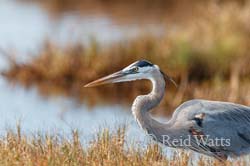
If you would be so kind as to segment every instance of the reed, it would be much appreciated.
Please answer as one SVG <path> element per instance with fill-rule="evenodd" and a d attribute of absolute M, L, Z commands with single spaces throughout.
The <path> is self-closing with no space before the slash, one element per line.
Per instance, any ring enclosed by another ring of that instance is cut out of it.
<path fill-rule="evenodd" d="M 115 130 L 111 130 L 107 128 L 103 128 L 98 132 L 95 135 L 91 141 L 90 141 L 88 146 L 83 146 L 81 140 L 81 136 L 76 130 L 72 130 L 71 138 L 55 135 L 51 135 L 44 133 L 43 135 L 34 133 L 33 136 L 22 134 L 20 126 L 17 126 L 17 131 L 10 130 L 6 132 L 6 134 L 0 137 L 0 165 L 39 165 L 43 166 L 52 165 L 102 165 L 106 166 L 119 165 L 131 165 L 135 166 L 148 165 L 158 166 L 165 165 L 178 165 L 185 166 L 190 165 L 208 166 L 213 165 L 242 166 L 247 165 L 247 158 L 241 158 L 232 162 L 228 161 L 224 163 L 218 161 L 214 159 L 203 156 L 191 157 L 196 155 L 191 155 L 190 152 L 179 150 L 170 152 L 173 154 L 168 157 L 164 154 L 162 147 L 153 142 L 147 143 L 146 148 L 130 145 L 126 143 L 126 128 L 120 126 L 120 127 Z"/>
<path fill-rule="evenodd" d="M 31 58 L 28 62 L 21 64 L 16 61 L 13 55 L 8 55 L 10 63 L 10 67 L 6 70 L 0 73 L 13 83 L 17 82 L 26 87 L 37 86 L 42 95 L 64 95 L 73 97 L 80 102 L 84 101 L 91 105 L 98 103 L 116 102 L 117 103 L 131 103 L 135 96 L 142 93 L 147 93 L 150 88 L 150 84 L 144 82 L 128 83 L 124 83 L 116 85 L 110 85 L 93 89 L 84 89 L 83 85 L 95 79 L 116 71 L 139 59 L 147 59 L 158 65 L 178 82 L 179 86 L 177 90 L 168 85 L 169 95 L 172 98 L 167 98 L 162 105 L 170 110 L 180 104 L 182 101 L 198 97 L 216 100 L 222 100 L 238 102 L 244 104 L 249 104 L 249 91 L 246 84 L 249 82 L 250 69 L 247 64 L 250 60 L 249 48 L 250 50 L 250 30 L 249 26 L 250 14 L 250 3 L 246 2 L 243 6 L 232 2 L 221 5 L 212 2 L 205 6 L 199 7 L 199 15 L 195 17 L 195 21 L 189 21 L 182 26 L 172 29 L 166 30 L 166 34 L 159 38 L 149 34 L 142 34 L 137 38 L 110 44 L 105 46 L 92 39 L 87 47 L 81 43 L 69 44 L 62 48 L 49 40 L 45 41 L 39 53 Z"/>

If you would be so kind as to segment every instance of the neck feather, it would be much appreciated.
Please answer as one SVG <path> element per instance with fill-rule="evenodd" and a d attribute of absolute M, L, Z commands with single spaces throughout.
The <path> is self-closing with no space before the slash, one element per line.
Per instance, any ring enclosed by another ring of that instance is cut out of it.
<path fill-rule="evenodd" d="M 132 107 L 132 111 L 135 118 L 140 126 L 149 134 L 157 135 L 161 133 L 160 131 L 163 127 L 163 124 L 159 122 L 152 118 L 149 111 L 158 105 L 164 96 L 165 90 L 165 81 L 163 76 L 160 72 L 155 75 L 156 76 L 149 79 L 152 83 L 153 89 L 152 87 L 152 91 L 149 94 L 145 95 L 138 96 L 134 101 Z"/>

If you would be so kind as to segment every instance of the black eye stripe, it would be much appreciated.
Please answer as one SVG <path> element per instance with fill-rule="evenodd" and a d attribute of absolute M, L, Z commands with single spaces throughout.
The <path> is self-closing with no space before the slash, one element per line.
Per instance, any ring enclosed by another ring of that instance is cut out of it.
<path fill-rule="evenodd" d="M 138 61 L 138 62 L 134 64 L 134 66 L 143 67 L 149 66 L 153 66 L 153 64 L 148 61 L 144 60 L 140 60 L 142 61 Z"/>
<path fill-rule="evenodd" d="M 138 73 L 139 68 L 148 67 L 150 67 L 155 66 L 150 62 L 145 60 L 142 60 L 138 61 L 132 64 L 128 67 L 126 68 L 127 72 L 131 73 L 129 74 L 134 73 Z M 127 69 L 128 68 L 130 69 Z"/>

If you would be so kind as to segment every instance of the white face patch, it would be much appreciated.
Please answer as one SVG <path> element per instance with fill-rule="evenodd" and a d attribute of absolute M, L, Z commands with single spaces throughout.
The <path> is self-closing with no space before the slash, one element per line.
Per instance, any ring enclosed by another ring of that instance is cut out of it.
<path fill-rule="evenodd" d="M 145 67 L 139 67 L 139 72 L 144 73 L 145 73 L 153 69 L 153 66 L 147 66 Z"/>
<path fill-rule="evenodd" d="M 132 69 L 132 68 L 137 66 L 137 67 L 141 68 L 145 68 L 145 70 L 148 66 L 149 70 L 151 67 L 151 69 L 155 67 L 151 62 L 144 60 L 139 60 L 141 61 L 137 61 L 131 64 L 130 65 L 123 69 L 123 71 L 126 71 Z"/>
<path fill-rule="evenodd" d="M 145 73 L 151 71 L 149 70 L 153 70 L 154 66 L 148 66 L 144 67 L 138 67 L 138 73 Z M 128 66 L 121 71 L 125 71 L 123 72 L 128 71 L 136 67 L 136 66 L 133 65 L 135 64 L 132 64 Z"/>
<path fill-rule="evenodd" d="M 138 67 L 138 70 L 137 72 L 129 74 L 126 76 L 124 77 L 129 81 L 137 80 L 142 79 L 146 79 L 151 78 L 153 71 L 157 69 L 153 66 L 146 66 L 144 67 Z M 132 69 L 137 67 L 138 66 L 129 66 L 123 69 L 124 72 L 128 72 Z"/>
<path fill-rule="evenodd" d="M 132 73 L 130 74 L 129 74 L 124 77 L 125 79 L 131 81 L 131 80 L 144 79 L 151 78 L 155 71 L 160 71 L 159 67 L 157 65 L 153 65 L 153 64 L 147 61 L 137 61 L 122 69 L 122 71 L 128 73 Z"/>
<path fill-rule="evenodd" d="M 143 79 L 149 79 L 151 80 L 155 74 L 160 73 L 160 70 L 158 66 L 145 61 L 138 61 L 131 64 L 123 69 L 122 68 L 122 72 L 126 73 L 128 73 L 121 78 L 123 79 L 119 79 L 115 81 L 117 82 L 122 82 L 138 80 Z"/>
<path fill-rule="evenodd" d="M 158 69 L 159 71 L 160 69 L 158 65 L 154 65 L 154 67 Z"/>
<path fill-rule="evenodd" d="M 131 64 L 123 69 L 122 71 L 127 71 L 133 68 L 133 66 L 138 62 L 135 62 Z"/>

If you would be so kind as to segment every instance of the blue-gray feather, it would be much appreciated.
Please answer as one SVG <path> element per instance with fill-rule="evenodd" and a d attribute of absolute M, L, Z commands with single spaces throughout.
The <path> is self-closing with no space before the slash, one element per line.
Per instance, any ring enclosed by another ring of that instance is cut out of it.
<path fill-rule="evenodd" d="M 164 142 L 163 136 L 168 135 L 172 141 L 175 139 L 187 139 L 191 136 L 191 146 L 175 145 L 173 147 L 191 149 L 195 151 L 201 153 L 221 159 L 226 159 L 230 156 L 239 156 L 250 152 L 250 107 L 232 103 L 215 101 L 201 100 L 191 100 L 184 103 L 177 108 L 173 114 L 172 118 L 166 123 L 161 123 L 153 119 L 148 111 L 157 106 L 162 99 L 165 92 L 165 80 L 159 69 L 155 68 L 151 75 L 151 80 L 153 84 L 153 89 L 151 93 L 137 97 L 133 104 L 132 109 L 134 116 L 141 127 L 149 134 L 153 135 L 155 140 L 173 148 L 172 143 Z M 198 144 L 194 137 L 195 134 L 209 136 L 211 139 L 222 138 L 230 140 L 230 145 L 228 146 L 202 144 Z M 150 66 L 154 65 L 149 62 L 142 60 L 134 63 L 133 65 L 141 67 L 146 66 Z"/>
<path fill-rule="evenodd" d="M 215 146 L 209 147 L 218 151 L 226 156 L 238 156 L 250 152 L 250 127 L 249 129 L 250 123 L 250 107 L 245 106 L 237 104 L 226 102 L 213 101 L 203 100 L 192 100 L 182 104 L 182 105 L 177 108 L 173 116 L 173 119 L 178 122 L 178 121 L 186 123 L 193 121 L 193 127 L 200 129 L 204 134 L 204 135 L 208 135 L 211 139 L 219 138 L 230 139 L 230 146 Z M 195 115 L 203 113 L 206 115 L 202 121 L 202 126 L 196 126 L 197 122 L 195 124 L 194 120 Z M 200 149 L 200 152 L 204 154 L 203 149 Z M 187 125 L 187 129 L 191 127 Z"/>
<path fill-rule="evenodd" d="M 123 73 L 117 79 L 117 76 L 113 78 L 113 82 L 122 82 L 131 81 L 139 79 L 149 79 L 153 85 L 152 91 L 148 94 L 139 96 L 134 100 L 132 107 L 132 112 L 135 118 L 141 127 L 157 141 L 167 146 L 190 149 L 194 151 L 218 158 L 219 159 L 227 159 L 228 156 L 239 156 L 250 152 L 250 107 L 232 103 L 215 101 L 201 100 L 191 100 L 184 103 L 177 108 L 168 122 L 164 123 L 159 122 L 150 116 L 150 110 L 157 106 L 165 95 L 165 81 L 164 76 L 159 67 L 146 60 L 140 60 L 130 65 L 117 73 Z M 222 138 L 230 140 L 230 144 L 227 146 L 207 144 L 208 143 L 199 143 L 195 138 L 201 138 L 204 136 L 208 136 L 213 140 L 217 138 Z M 190 138 L 191 144 L 189 145 L 185 145 L 181 144 L 181 140 L 185 140 Z M 110 77 L 99 79 L 99 83 L 108 78 L 110 84 Z M 168 136 L 170 141 L 166 142 L 164 136 Z M 96 85 L 98 85 L 98 80 L 91 83 Z M 176 145 L 172 143 L 177 141 Z M 127 72 L 131 70 L 133 72 Z"/>

